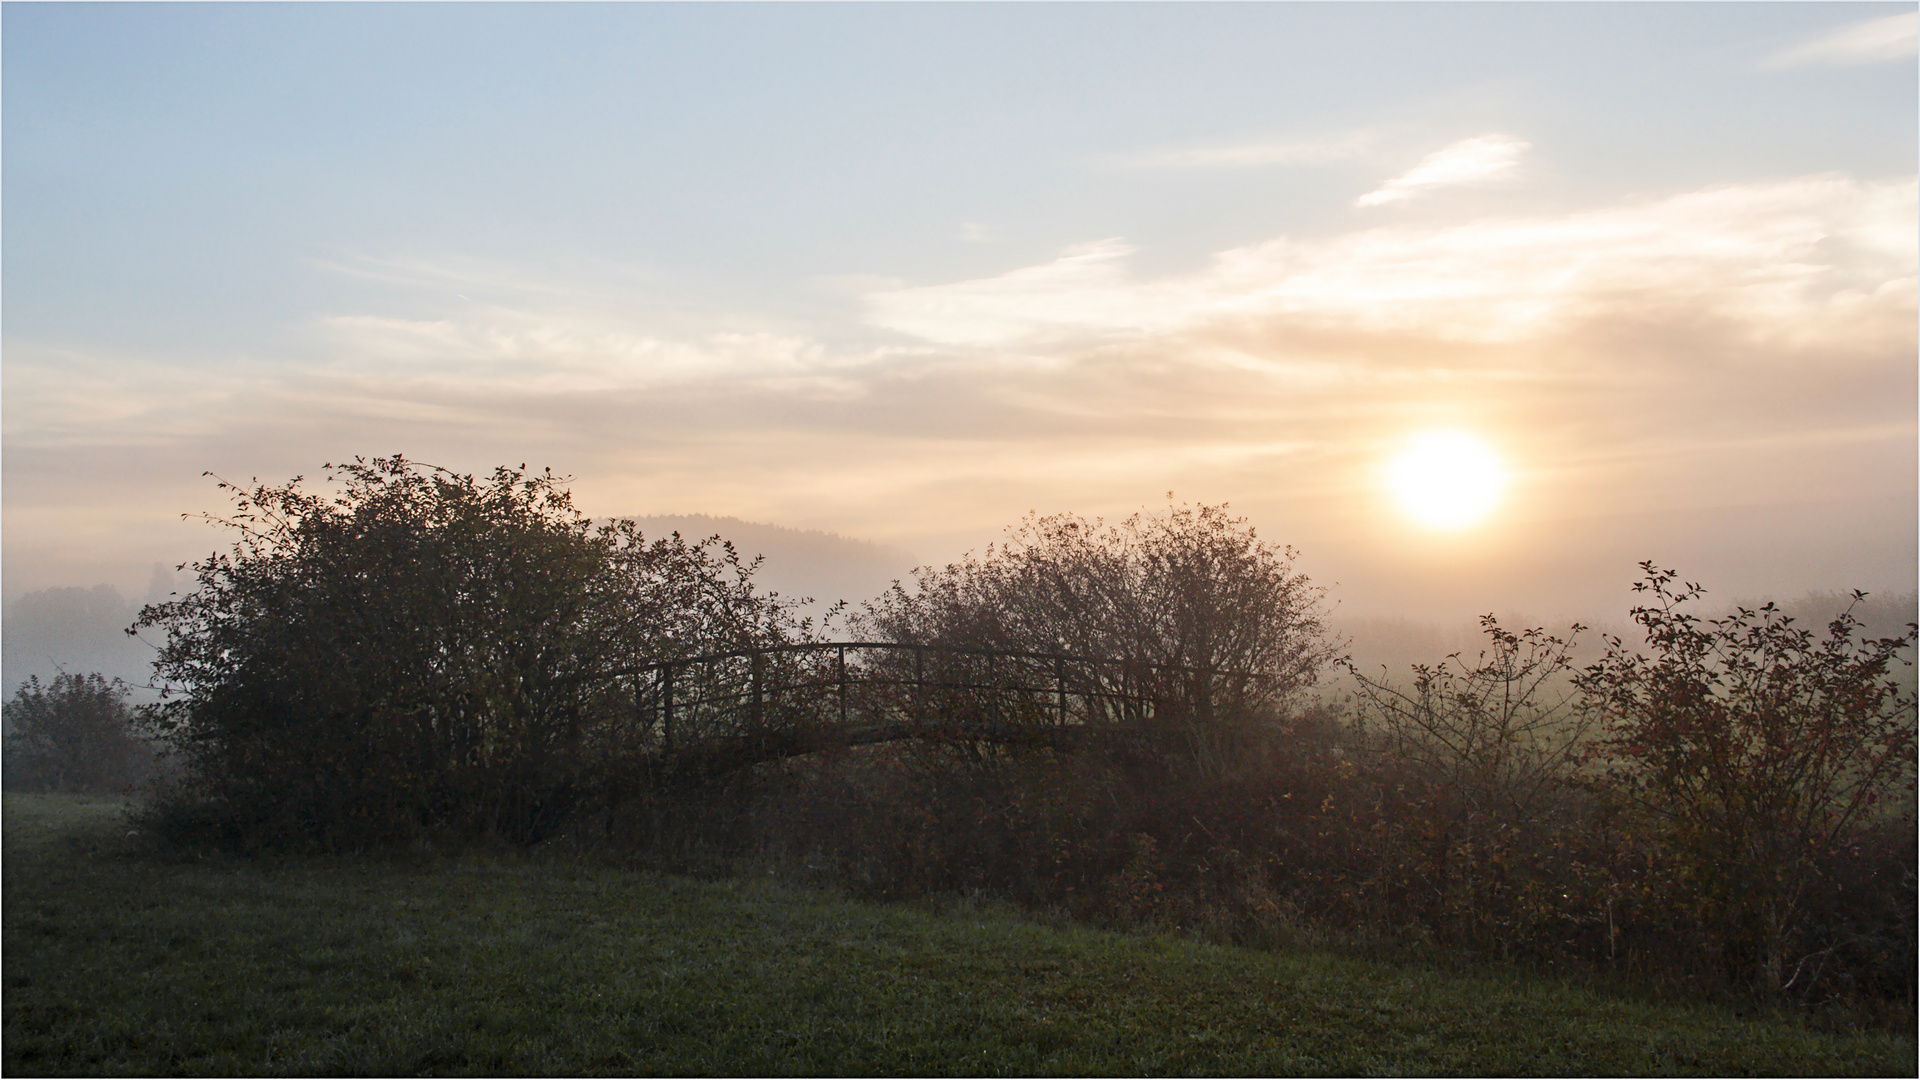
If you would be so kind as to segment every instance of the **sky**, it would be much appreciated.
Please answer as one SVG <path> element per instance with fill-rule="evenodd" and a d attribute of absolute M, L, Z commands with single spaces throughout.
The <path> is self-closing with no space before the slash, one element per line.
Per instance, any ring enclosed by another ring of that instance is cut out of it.
<path fill-rule="evenodd" d="M 1916 365 L 1916 9 L 1914 4 L 6 5 L 0 8 L 0 485 L 5 593 L 106 583 L 141 596 L 154 565 L 202 557 L 228 541 L 196 515 L 225 507 L 212 479 L 316 477 L 326 462 L 393 452 L 462 471 L 550 465 L 593 515 L 712 515 L 858 537 L 939 564 L 991 542 L 1030 512 L 1116 517 L 1177 502 L 1229 503 L 1349 615 L 1457 619 L 1492 610 L 1549 619 L 1623 614 L 1640 560 L 1653 559 L 1725 598 L 1915 587 L 1920 483 Z M 1450 482 L 1451 463 L 1420 473 L 1468 518 L 1435 526 L 1395 498 L 1396 457 L 1435 439 L 1470 440 L 1500 473 Z"/>

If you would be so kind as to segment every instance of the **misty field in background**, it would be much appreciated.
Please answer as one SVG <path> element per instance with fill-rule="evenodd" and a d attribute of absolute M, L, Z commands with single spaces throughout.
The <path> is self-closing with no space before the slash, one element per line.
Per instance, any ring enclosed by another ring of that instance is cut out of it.
<path fill-rule="evenodd" d="M 1223 507 L 1173 507 L 1114 524 L 1036 515 L 983 553 L 915 577 L 834 621 L 842 637 L 801 616 L 801 600 L 760 591 L 754 563 L 720 542 L 644 537 L 632 522 L 589 522 L 552 475 L 505 468 L 476 480 L 390 457 L 329 468 L 328 484 L 232 487 L 234 547 L 194 565 L 195 587 L 141 611 L 139 626 L 165 635 L 154 670 L 165 700 L 141 708 L 146 731 L 169 749 L 169 771 L 138 816 L 142 829 L 173 849 L 263 854 L 459 849 L 475 843 L 592 850 L 671 871 L 782 876 L 886 900 L 973 896 L 1102 926 L 1158 928 L 1271 947 L 1330 945 L 1442 962 L 1507 963 L 1650 991 L 1742 996 L 1837 1025 L 1909 1025 L 1914 1005 L 1913 698 L 1908 670 L 1915 630 L 1870 636 L 1849 610 L 1812 630 L 1771 604 L 1706 618 L 1699 588 L 1648 562 L 1630 618 L 1637 638 L 1509 629 L 1486 619 L 1482 645 L 1398 674 L 1345 665 L 1316 586 Z M 1344 670 L 1349 700 L 1316 690 Z"/>

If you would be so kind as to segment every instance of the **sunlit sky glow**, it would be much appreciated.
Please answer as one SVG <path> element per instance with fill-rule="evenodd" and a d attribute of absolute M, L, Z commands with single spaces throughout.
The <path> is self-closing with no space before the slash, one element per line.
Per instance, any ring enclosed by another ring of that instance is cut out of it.
<path fill-rule="evenodd" d="M 222 505 L 203 473 L 280 480 L 350 455 L 396 452 L 461 469 L 551 464 L 592 513 L 727 515 L 892 543 L 934 562 L 984 544 L 1031 510 L 1119 516 L 1166 499 L 1232 503 L 1350 612 L 1455 617 L 1498 609 L 1551 617 L 1623 611 L 1637 561 L 1652 558 L 1731 596 L 1913 587 L 1916 552 L 1916 18 L 1914 4 L 1508 5 L 644 5 L 6 5 L 4 19 L 4 590 L 108 582 L 139 593 L 153 562 L 205 555 L 220 537 L 179 517 Z M 1482 515 L 1424 528 L 1380 478 L 1413 438 L 1461 432 L 1496 452 L 1502 476 Z"/>
<path fill-rule="evenodd" d="M 1434 431 L 1415 434 L 1385 466 L 1387 484 L 1400 508 L 1414 521 L 1433 529 L 1453 530 L 1480 523 L 1497 505 L 1506 484 L 1506 469 L 1496 453 L 1483 441 L 1467 432 Z"/>

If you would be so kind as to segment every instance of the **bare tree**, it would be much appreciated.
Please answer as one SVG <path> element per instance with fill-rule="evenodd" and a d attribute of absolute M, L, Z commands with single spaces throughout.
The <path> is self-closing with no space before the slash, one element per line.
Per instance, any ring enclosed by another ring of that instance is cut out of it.
<path fill-rule="evenodd" d="M 1572 640 L 1583 628 L 1576 624 L 1566 640 L 1534 627 L 1517 633 L 1501 627 L 1491 614 L 1480 619 L 1488 644 L 1471 667 L 1455 652 L 1436 665 L 1413 665 L 1410 685 L 1348 667 L 1359 688 L 1360 717 L 1378 748 L 1451 794 L 1468 813 L 1517 821 L 1534 809 L 1543 793 L 1571 772 L 1590 723 L 1572 683 Z"/>

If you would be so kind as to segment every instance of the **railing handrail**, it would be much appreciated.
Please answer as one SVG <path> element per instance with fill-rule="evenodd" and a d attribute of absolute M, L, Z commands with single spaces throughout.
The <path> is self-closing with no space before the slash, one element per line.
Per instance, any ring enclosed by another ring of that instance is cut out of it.
<path fill-rule="evenodd" d="M 805 641 L 752 646 L 649 661 L 599 673 L 595 680 L 629 680 L 637 718 L 661 755 L 709 755 L 744 738 L 756 748 L 734 764 L 810 752 L 834 740 L 877 741 L 935 736 L 1004 740 L 1042 735 L 1055 740 L 1082 724 L 1131 723 L 1151 718 L 1166 703 L 1156 689 L 1198 694 L 1202 711 L 1216 692 L 1213 678 L 1266 680 L 1258 674 L 1130 658 L 1087 657 L 1067 652 L 887 641 Z M 830 671 L 807 663 L 792 671 L 769 672 L 764 656 L 803 653 L 828 654 Z M 887 664 L 849 664 L 848 650 L 913 654 L 909 672 Z M 927 655 L 985 659 L 985 670 L 929 670 Z M 810 700 L 780 703 L 778 725 L 791 738 L 772 737 L 773 728 L 763 727 L 763 708 L 797 690 Z M 1185 688 L 1156 687 L 1153 673 L 1204 674 L 1204 684 Z M 957 716 L 927 697 L 957 692 L 968 696 Z M 867 688 L 911 688 L 911 704 L 887 694 L 869 699 Z M 865 729 L 853 724 L 854 688 L 861 688 L 859 709 Z M 1000 658 L 1044 664 L 1041 673 L 1021 664 L 993 665 Z M 730 661 L 748 661 L 744 668 L 697 669 Z M 930 704 L 944 715 L 931 724 L 924 712 Z M 1014 702 L 1021 719 L 1011 722 L 1003 711 Z M 1072 720 L 1071 699 L 1081 701 L 1081 719 Z M 796 704 L 811 719 L 794 726 Z M 1033 714 L 1037 694 L 1054 698 Z"/>
<path fill-rule="evenodd" d="M 1177 664 L 1132 658 L 1090 657 L 1058 651 L 1011 650 L 980 647 L 876 641 L 817 641 L 752 647 L 657 660 L 600 673 L 600 678 L 613 678 L 640 674 L 678 666 L 706 663 L 735 658 L 751 659 L 756 656 L 814 651 L 865 649 L 929 652 L 976 656 L 987 658 L 1003 657 L 1111 666 L 1138 666 L 1152 669 L 1247 678 L 1262 678 L 1257 673 Z"/>

